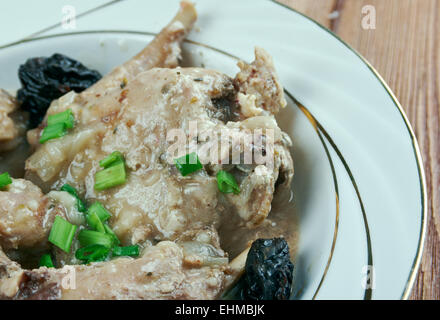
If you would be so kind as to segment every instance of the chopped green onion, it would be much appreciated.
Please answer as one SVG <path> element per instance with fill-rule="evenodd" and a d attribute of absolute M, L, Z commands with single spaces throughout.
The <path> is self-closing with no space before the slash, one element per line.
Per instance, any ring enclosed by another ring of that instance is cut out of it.
<path fill-rule="evenodd" d="M 48 118 L 47 122 L 48 126 L 51 126 L 59 123 L 63 123 L 67 129 L 69 129 L 73 128 L 74 124 L 74 117 L 73 113 L 71 109 L 68 109 L 63 112 L 57 113 L 58 114 L 49 115 Z"/>
<path fill-rule="evenodd" d="M 86 212 L 86 207 L 84 203 L 79 197 L 76 189 L 70 185 L 69 184 L 65 184 L 61 187 L 61 191 L 63 191 L 67 192 L 73 196 L 77 199 L 77 208 L 79 212 Z"/>
<path fill-rule="evenodd" d="M 99 218 L 103 223 L 111 217 L 111 215 L 100 202 L 95 202 L 87 210 L 89 214 L 91 214 L 95 213 Z"/>
<path fill-rule="evenodd" d="M 220 170 L 217 174 L 217 181 L 219 190 L 223 193 L 231 193 L 238 194 L 240 193 L 240 189 L 238 185 L 234 176 L 226 171 Z"/>
<path fill-rule="evenodd" d="M 45 254 L 40 258 L 39 265 L 40 267 L 44 266 L 48 268 L 54 268 L 54 265 L 51 258 L 50 254 Z"/>
<path fill-rule="evenodd" d="M 102 261 L 106 259 L 110 250 L 110 248 L 108 248 L 102 245 L 96 244 L 92 245 L 90 245 L 83 248 L 79 249 L 75 252 L 75 257 L 79 260 L 83 260 L 87 262 L 85 263 L 93 262 Z"/>
<path fill-rule="evenodd" d="M 136 257 L 139 256 L 139 246 L 137 245 L 131 245 L 133 246 L 119 247 L 114 247 L 112 252 L 113 256 L 132 256 Z"/>
<path fill-rule="evenodd" d="M 112 229 L 106 224 L 104 224 L 104 227 L 106 234 L 110 235 L 112 237 L 114 245 L 119 245 L 120 243 L 119 239 L 118 238 Z"/>
<path fill-rule="evenodd" d="M 90 227 L 95 230 L 102 233 L 105 233 L 105 229 L 103 224 L 101 220 L 96 213 L 97 212 L 89 212 L 86 216 L 87 222 Z"/>
<path fill-rule="evenodd" d="M 124 158 L 121 152 L 117 151 L 115 151 L 108 156 L 100 161 L 99 164 L 101 167 L 106 168 L 110 167 L 121 162 L 124 162 Z"/>
<path fill-rule="evenodd" d="M 63 123 L 56 123 L 52 125 L 45 127 L 39 140 L 40 144 L 42 144 L 52 139 L 59 138 L 63 136 L 67 133 L 65 124 Z"/>
<path fill-rule="evenodd" d="M 0 174 L 0 188 L 2 188 L 12 183 L 12 180 L 8 172 L 3 172 L 5 173 Z"/>
<path fill-rule="evenodd" d="M 192 173 L 197 171 L 203 168 L 202 164 L 201 164 L 197 155 L 194 151 L 193 153 L 191 153 L 176 159 L 174 159 L 175 164 L 177 168 L 183 176 L 185 176 Z"/>
<path fill-rule="evenodd" d="M 113 237 L 110 235 L 96 231 L 88 230 L 83 230 L 79 233 L 78 238 L 79 240 L 81 245 L 85 247 L 86 246 L 97 244 L 104 246 L 108 248 L 111 248 L 113 244 Z"/>
<path fill-rule="evenodd" d="M 118 151 L 114 151 L 114 152 L 99 162 L 100 166 L 106 169 L 96 172 L 95 177 L 95 189 L 99 191 L 123 184 L 126 180 L 126 175 L 124 158 L 122 154 Z"/>
<path fill-rule="evenodd" d="M 40 143 L 42 144 L 49 140 L 62 137 L 67 133 L 67 129 L 72 129 L 74 125 L 74 116 L 71 109 L 68 109 L 62 112 L 48 116 L 47 125 L 44 129 L 40 138 Z"/>
<path fill-rule="evenodd" d="M 94 185 L 95 190 L 101 191 L 112 187 L 120 185 L 126 182 L 126 176 L 125 165 L 122 161 L 118 163 L 101 171 L 96 172 L 95 177 L 95 187 Z"/>
<path fill-rule="evenodd" d="M 49 238 L 49 242 L 55 245 L 64 251 L 68 253 L 70 249 L 77 227 L 76 225 L 73 225 L 64 219 L 59 216 L 56 216 L 50 232 Z"/>

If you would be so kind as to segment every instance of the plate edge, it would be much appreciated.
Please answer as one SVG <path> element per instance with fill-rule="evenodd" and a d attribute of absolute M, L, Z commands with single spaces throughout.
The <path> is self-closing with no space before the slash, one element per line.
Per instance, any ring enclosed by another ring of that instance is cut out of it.
<path fill-rule="evenodd" d="M 401 299 L 406 300 L 408 299 L 414 284 L 421 262 L 426 237 L 427 221 L 427 204 L 426 181 L 422 155 L 414 131 L 402 106 L 391 89 L 379 73 L 363 55 L 353 48 L 332 31 L 318 22 L 302 13 L 286 5 L 275 0 L 271 0 L 269 1 L 299 15 L 312 22 L 335 38 L 345 46 L 359 58 L 377 78 L 387 92 L 394 104 L 397 108 L 406 126 L 411 139 L 419 176 L 422 199 L 421 198 L 422 206 L 421 227 L 417 251 L 412 266 L 405 288 L 401 296 Z"/>

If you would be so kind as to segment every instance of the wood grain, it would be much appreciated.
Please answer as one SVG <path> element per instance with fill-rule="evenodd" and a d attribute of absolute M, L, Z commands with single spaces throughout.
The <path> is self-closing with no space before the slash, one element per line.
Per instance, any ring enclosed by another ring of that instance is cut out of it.
<path fill-rule="evenodd" d="M 403 107 L 415 131 L 423 157 L 427 183 L 428 203 L 428 229 L 421 267 L 411 294 L 411 299 L 440 299 L 440 132 L 439 128 L 440 108 L 440 63 L 438 57 L 440 50 L 440 1 L 436 0 L 279 0 L 279 1 L 307 15 L 333 31 L 365 57 L 380 73 L 396 95 Z M 366 5 L 374 5 L 376 12 L 376 29 L 364 30 L 361 23 L 363 15 L 362 8 Z"/>

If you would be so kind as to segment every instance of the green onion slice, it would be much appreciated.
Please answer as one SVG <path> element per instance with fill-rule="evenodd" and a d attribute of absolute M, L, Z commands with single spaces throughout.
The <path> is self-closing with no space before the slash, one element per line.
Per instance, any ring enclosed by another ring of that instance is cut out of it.
<path fill-rule="evenodd" d="M 90 245 L 94 245 L 96 244 L 104 246 L 108 248 L 111 248 L 114 242 L 112 236 L 107 234 L 96 231 L 88 230 L 83 230 L 79 233 L 78 238 L 79 240 L 81 245 L 85 247 Z"/>
<path fill-rule="evenodd" d="M 74 126 L 74 117 L 73 113 L 71 109 L 68 109 L 62 112 L 48 116 L 47 125 L 44 129 L 40 138 L 40 143 L 42 144 L 49 140 L 62 137 L 67 133 L 67 129 L 72 129 Z"/>
<path fill-rule="evenodd" d="M 202 164 L 201 164 L 197 155 L 194 151 L 193 153 L 191 153 L 176 159 L 174 159 L 175 164 L 177 168 L 183 176 L 185 176 L 192 173 L 197 171 L 203 168 Z"/>
<path fill-rule="evenodd" d="M 83 260 L 87 263 L 92 262 L 102 261 L 106 259 L 110 251 L 110 248 L 108 248 L 102 245 L 97 244 L 93 244 L 77 250 L 75 253 L 75 257 L 79 260 Z"/>
<path fill-rule="evenodd" d="M 39 140 L 40 144 L 42 144 L 52 139 L 59 138 L 63 136 L 67 133 L 65 123 L 55 123 L 55 124 L 45 127 Z"/>
<path fill-rule="evenodd" d="M 53 265 L 52 259 L 50 255 L 51 254 L 45 254 L 40 258 L 39 265 L 40 267 L 44 266 L 48 268 L 54 268 L 54 263 Z"/>
<path fill-rule="evenodd" d="M 125 165 L 122 161 L 112 166 L 100 171 L 96 172 L 95 177 L 95 184 L 94 189 L 100 191 L 105 190 L 112 187 L 120 185 L 126 182 L 126 176 Z"/>
<path fill-rule="evenodd" d="M 86 212 L 86 207 L 84 203 L 80 198 L 76 189 L 70 185 L 68 184 L 64 184 L 61 188 L 60 190 L 63 191 L 67 192 L 73 196 L 77 199 L 77 208 L 79 212 Z"/>
<path fill-rule="evenodd" d="M 73 113 L 71 109 L 68 109 L 63 112 L 57 113 L 58 114 L 49 115 L 48 118 L 47 122 L 48 126 L 51 126 L 56 124 L 63 123 L 67 129 L 72 129 L 74 126 L 74 117 Z"/>
<path fill-rule="evenodd" d="M 135 257 L 139 256 L 139 246 L 137 245 L 131 245 L 133 246 L 119 247 L 114 247 L 112 251 L 113 256 L 130 256 Z"/>
<path fill-rule="evenodd" d="M 240 193 L 240 189 L 237 183 L 235 178 L 231 173 L 221 170 L 217 173 L 217 182 L 219 190 L 223 193 L 231 193 L 238 194 Z"/>
<path fill-rule="evenodd" d="M 87 210 L 89 214 L 96 214 L 103 223 L 111 217 L 111 215 L 100 202 L 95 202 Z"/>
<path fill-rule="evenodd" d="M 50 232 L 49 238 L 49 242 L 50 242 L 64 251 L 68 253 L 70 249 L 77 227 L 77 226 L 70 223 L 64 219 L 59 216 L 56 216 Z"/>
<path fill-rule="evenodd" d="M 114 246 L 115 245 L 119 245 L 120 243 L 119 239 L 118 238 L 112 229 L 106 224 L 104 224 L 104 228 L 106 233 L 107 234 L 112 237 L 113 241 Z"/>
<path fill-rule="evenodd" d="M 12 183 L 12 180 L 8 172 L 3 172 L 5 173 L 0 174 L 0 188 L 3 188 L 8 185 Z"/>
<path fill-rule="evenodd" d="M 99 164 L 101 167 L 106 168 L 110 167 L 121 162 L 124 162 L 124 158 L 121 152 L 117 151 L 115 151 L 108 156 L 100 161 Z"/>
<path fill-rule="evenodd" d="M 89 212 L 86 216 L 87 222 L 90 227 L 95 230 L 102 233 L 105 233 L 105 230 L 104 225 L 101 220 L 96 213 L 97 212 Z"/>

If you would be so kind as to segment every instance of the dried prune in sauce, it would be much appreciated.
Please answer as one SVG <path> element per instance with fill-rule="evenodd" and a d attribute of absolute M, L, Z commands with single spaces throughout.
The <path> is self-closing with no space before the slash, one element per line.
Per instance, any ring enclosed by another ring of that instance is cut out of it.
<path fill-rule="evenodd" d="M 64 55 L 56 53 L 49 57 L 37 57 L 28 59 L 23 65 L 20 65 L 18 73 L 22 87 L 17 94 L 17 99 L 21 104 L 21 108 L 26 111 L 30 112 L 30 126 L 35 127 L 41 122 L 51 102 L 72 90 L 78 93 L 86 89 L 102 78 L 100 73 L 94 70 L 89 69 L 79 62 Z"/>
<path fill-rule="evenodd" d="M 213 106 L 217 109 L 216 110 L 215 114 L 214 111 L 211 116 L 220 120 L 226 123 L 226 122 L 235 120 L 234 119 L 234 112 L 236 108 L 235 107 L 234 103 L 227 97 L 219 97 L 221 98 L 212 99 Z"/>
<path fill-rule="evenodd" d="M 254 241 L 251 247 L 246 260 L 243 290 L 242 293 L 243 299 L 250 300 L 281 300 L 290 299 L 294 267 L 290 259 L 288 243 L 282 238 L 274 238 L 272 239 L 258 239 Z"/>

